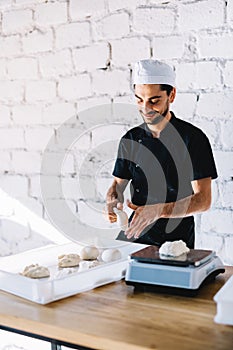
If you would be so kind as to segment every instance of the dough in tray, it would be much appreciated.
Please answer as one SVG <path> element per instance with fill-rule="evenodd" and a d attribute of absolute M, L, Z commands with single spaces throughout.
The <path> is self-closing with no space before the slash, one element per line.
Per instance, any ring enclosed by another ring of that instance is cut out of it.
<path fill-rule="evenodd" d="M 84 246 L 80 252 L 80 255 L 72 253 L 68 254 L 63 254 L 58 256 L 58 268 L 61 270 L 57 272 L 51 278 L 60 278 L 73 273 L 86 271 L 91 268 L 96 267 L 103 264 L 121 259 L 121 252 L 117 249 L 105 249 L 101 255 L 98 248 L 94 246 Z M 41 278 L 50 277 L 52 273 L 50 274 L 49 268 L 42 266 L 38 264 L 31 264 L 33 265 L 26 266 L 23 272 L 20 274 L 26 277 L 37 279 Z M 77 269 L 71 269 L 76 267 L 80 267 Z M 61 272 L 63 268 L 64 269 L 62 274 Z"/>
<path fill-rule="evenodd" d="M 79 255 L 77 254 L 63 254 L 58 257 L 58 266 L 62 268 L 71 267 L 73 267 L 78 266 L 81 260 Z"/>
<path fill-rule="evenodd" d="M 110 248 L 105 250 L 102 253 L 101 258 L 103 262 L 107 263 L 112 262 L 118 260 L 122 258 L 122 254 L 121 253 L 118 249 Z"/>
<path fill-rule="evenodd" d="M 81 259 L 86 260 L 96 260 L 100 253 L 97 247 L 93 246 L 86 246 L 81 249 L 80 254 Z"/>
<path fill-rule="evenodd" d="M 96 260 L 88 261 L 86 260 L 82 260 L 79 265 L 79 272 L 87 271 L 92 268 L 99 266 L 103 264 L 103 262 Z"/>
<path fill-rule="evenodd" d="M 32 278 L 34 279 L 38 279 L 43 278 L 50 277 L 50 272 L 48 268 L 43 266 L 41 266 L 38 264 L 32 264 L 30 265 L 25 267 L 24 271 L 21 273 L 20 274 L 26 277 Z"/>

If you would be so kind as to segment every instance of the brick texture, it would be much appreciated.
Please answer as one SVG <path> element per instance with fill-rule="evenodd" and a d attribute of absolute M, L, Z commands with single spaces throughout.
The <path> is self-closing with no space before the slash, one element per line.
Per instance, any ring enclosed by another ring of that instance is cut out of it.
<path fill-rule="evenodd" d="M 177 96 L 171 108 L 178 116 L 197 125 L 207 134 L 212 145 L 219 176 L 213 183 L 212 208 L 206 213 L 196 216 L 197 226 L 196 247 L 217 250 L 225 263 L 232 264 L 233 225 L 232 214 L 233 173 L 232 112 L 233 88 L 233 49 L 232 40 L 233 2 L 222 0 L 165 1 L 129 0 L 55 0 L 51 1 L 21 0 L 0 0 L 0 159 L 0 215 L 14 218 L 17 214 L 12 198 L 17 198 L 24 206 L 40 217 L 48 220 L 41 192 L 40 173 L 48 178 L 48 199 L 56 204 L 62 216 L 64 203 L 63 199 L 67 200 L 73 213 L 77 212 L 89 220 L 87 204 L 97 199 L 99 207 L 103 207 L 105 194 L 112 179 L 111 174 L 118 138 L 130 127 L 141 121 L 131 108 L 134 99 L 131 88 L 131 71 L 135 60 L 151 57 L 164 60 L 173 66 L 177 75 Z M 1 255 L 10 254 L 48 243 L 31 231 L 29 235 L 19 229 L 18 233 L 7 236 L 0 229 Z M 62 184 L 63 195 L 52 192 L 52 186 Z M 41 168 L 46 158 L 48 167 Z M 95 220 L 103 218 L 97 214 Z M 53 135 L 52 142 L 46 146 Z M 116 103 L 122 103 L 115 109 Z M 81 188 L 79 183 L 80 177 L 82 181 Z"/>

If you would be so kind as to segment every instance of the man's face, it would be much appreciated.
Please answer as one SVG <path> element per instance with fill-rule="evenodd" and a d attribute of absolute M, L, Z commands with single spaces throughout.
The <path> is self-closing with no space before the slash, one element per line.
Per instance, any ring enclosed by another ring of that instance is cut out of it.
<path fill-rule="evenodd" d="M 172 90 L 169 96 L 168 96 L 166 91 L 161 91 L 160 85 L 154 84 L 141 84 L 135 86 L 135 95 L 140 114 L 142 115 L 144 122 L 148 124 L 153 125 L 157 124 L 162 121 L 164 117 L 166 117 L 169 111 L 170 105 L 174 100 L 175 96 L 175 89 Z"/>

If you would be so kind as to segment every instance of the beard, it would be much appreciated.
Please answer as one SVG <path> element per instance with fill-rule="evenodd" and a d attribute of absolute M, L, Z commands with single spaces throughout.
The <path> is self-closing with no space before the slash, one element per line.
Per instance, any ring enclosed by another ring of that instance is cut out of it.
<path fill-rule="evenodd" d="M 169 110 L 169 105 L 167 100 L 166 108 L 164 112 L 162 113 L 157 112 L 159 111 L 152 111 L 148 113 L 148 114 L 150 118 L 148 121 L 148 118 L 144 115 L 143 111 L 140 110 L 141 116 L 142 114 L 143 121 L 147 124 L 152 125 L 156 125 L 160 123 L 166 116 Z"/>

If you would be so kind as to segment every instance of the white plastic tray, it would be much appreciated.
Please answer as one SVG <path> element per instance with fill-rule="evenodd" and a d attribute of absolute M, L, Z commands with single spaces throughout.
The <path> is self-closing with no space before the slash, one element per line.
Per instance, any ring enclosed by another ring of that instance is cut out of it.
<path fill-rule="evenodd" d="M 131 243 L 119 248 L 122 254 L 122 259 L 108 263 L 103 263 L 95 267 L 92 267 L 85 271 L 79 271 L 76 267 L 71 274 L 63 276 L 59 274 L 59 270 L 57 266 L 57 259 L 60 254 L 79 253 L 83 246 L 73 243 L 46 247 L 6 257 L 0 259 L 0 289 L 40 304 L 45 304 L 101 286 L 122 279 L 125 275 L 127 264 L 127 259 L 129 254 L 146 246 L 141 244 Z M 50 269 L 50 277 L 41 279 L 33 279 L 25 277 L 19 274 L 28 265 L 37 263 L 46 266 Z"/>
<path fill-rule="evenodd" d="M 214 319 L 215 322 L 229 325 L 233 325 L 233 277 L 232 275 L 229 279 L 214 297 L 214 300 L 217 304 L 217 313 Z"/>

